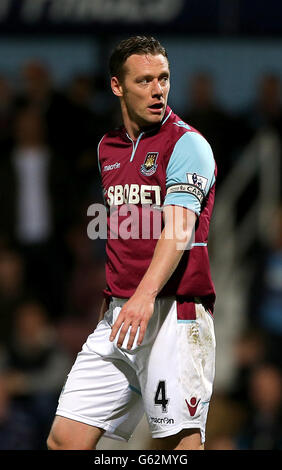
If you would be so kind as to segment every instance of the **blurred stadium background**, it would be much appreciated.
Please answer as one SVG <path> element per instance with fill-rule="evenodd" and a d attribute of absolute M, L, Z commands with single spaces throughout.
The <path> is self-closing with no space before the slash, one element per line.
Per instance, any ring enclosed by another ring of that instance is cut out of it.
<path fill-rule="evenodd" d="M 207 430 L 206 449 L 282 449 L 282 347 L 282 243 L 281 166 L 282 113 L 281 94 L 282 64 L 282 5 L 274 0 L 203 0 L 154 0 L 1 0 L 0 13 L 0 449 L 43 449 L 56 407 L 57 399 L 69 368 L 87 336 L 96 325 L 104 282 L 104 241 L 92 241 L 87 236 L 87 207 L 94 202 L 102 202 L 96 158 L 96 146 L 102 135 L 120 121 L 119 104 L 110 93 L 107 61 L 113 45 L 130 34 L 154 34 L 167 46 L 171 64 L 172 82 L 169 105 L 185 120 L 200 131 L 212 144 L 219 171 L 216 202 L 209 243 L 213 275 L 218 295 L 215 316 L 217 347 L 216 377 Z M 143 419 L 128 445 L 105 439 L 98 445 L 100 449 L 145 449 L 151 446 L 147 425 Z"/>

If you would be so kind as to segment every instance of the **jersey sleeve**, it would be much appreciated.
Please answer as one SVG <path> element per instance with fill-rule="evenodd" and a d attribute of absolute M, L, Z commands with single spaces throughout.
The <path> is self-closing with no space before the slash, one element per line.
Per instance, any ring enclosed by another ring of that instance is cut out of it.
<path fill-rule="evenodd" d="M 187 132 L 179 139 L 175 145 L 168 164 L 166 172 L 166 193 L 164 205 L 177 205 L 185 207 L 200 215 L 202 202 L 215 181 L 215 162 L 212 150 L 209 144 L 202 135 L 194 132 Z"/>

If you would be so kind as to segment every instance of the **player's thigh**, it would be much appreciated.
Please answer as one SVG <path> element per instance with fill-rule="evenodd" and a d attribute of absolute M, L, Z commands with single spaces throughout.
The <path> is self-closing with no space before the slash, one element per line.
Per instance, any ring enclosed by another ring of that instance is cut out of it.
<path fill-rule="evenodd" d="M 104 431 L 101 429 L 84 423 L 60 416 L 56 416 L 52 425 L 50 433 L 47 440 L 47 446 L 49 450 L 68 450 L 66 449 L 75 450 L 91 450 L 95 449 L 98 442 Z"/>

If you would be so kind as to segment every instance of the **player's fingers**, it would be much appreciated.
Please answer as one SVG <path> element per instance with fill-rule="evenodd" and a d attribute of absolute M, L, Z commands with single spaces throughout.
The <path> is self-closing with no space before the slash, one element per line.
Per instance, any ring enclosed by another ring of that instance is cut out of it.
<path fill-rule="evenodd" d="M 120 314 L 119 315 L 115 322 L 112 326 L 110 337 L 110 341 L 113 341 L 115 338 L 124 320 L 124 316 Z"/>
<path fill-rule="evenodd" d="M 121 347 L 123 343 L 125 337 L 130 326 L 130 324 L 129 322 L 125 322 L 122 327 L 119 333 L 117 344 L 118 347 Z"/>
<path fill-rule="evenodd" d="M 136 335 L 136 334 L 138 330 L 138 326 L 131 326 L 130 333 L 127 345 L 127 349 L 131 349 L 133 345 Z"/>
<path fill-rule="evenodd" d="M 144 321 L 140 323 L 140 327 L 137 343 L 138 346 L 140 346 L 144 338 L 145 333 L 147 328 L 147 323 L 149 323 Z"/>

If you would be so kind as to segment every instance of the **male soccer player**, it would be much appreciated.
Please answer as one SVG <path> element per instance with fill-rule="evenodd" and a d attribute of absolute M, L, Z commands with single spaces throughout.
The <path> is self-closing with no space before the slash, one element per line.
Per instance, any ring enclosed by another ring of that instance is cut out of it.
<path fill-rule="evenodd" d="M 210 273 L 207 245 L 210 218 L 214 202 L 216 167 L 211 148 L 202 135 L 179 118 L 167 104 L 170 85 L 170 71 L 166 49 L 154 38 L 138 36 L 123 40 L 115 49 L 110 57 L 111 89 L 120 101 L 123 123 L 122 127 L 106 134 L 99 144 L 98 153 L 102 182 L 108 214 L 108 226 L 105 299 L 101 311 L 101 319 L 94 332 L 88 338 L 74 364 L 61 394 L 54 422 L 48 440 L 48 449 L 94 449 L 102 435 L 128 441 L 145 410 L 152 434 L 160 448 L 177 449 L 202 449 L 205 441 L 205 429 L 214 376 L 215 341 L 213 323 L 215 292 Z M 163 215 L 159 237 L 153 236 L 153 226 L 142 232 L 142 220 L 151 220 L 156 213 Z M 132 212 L 130 236 L 126 236 L 124 229 L 127 211 L 131 206 Z"/>

